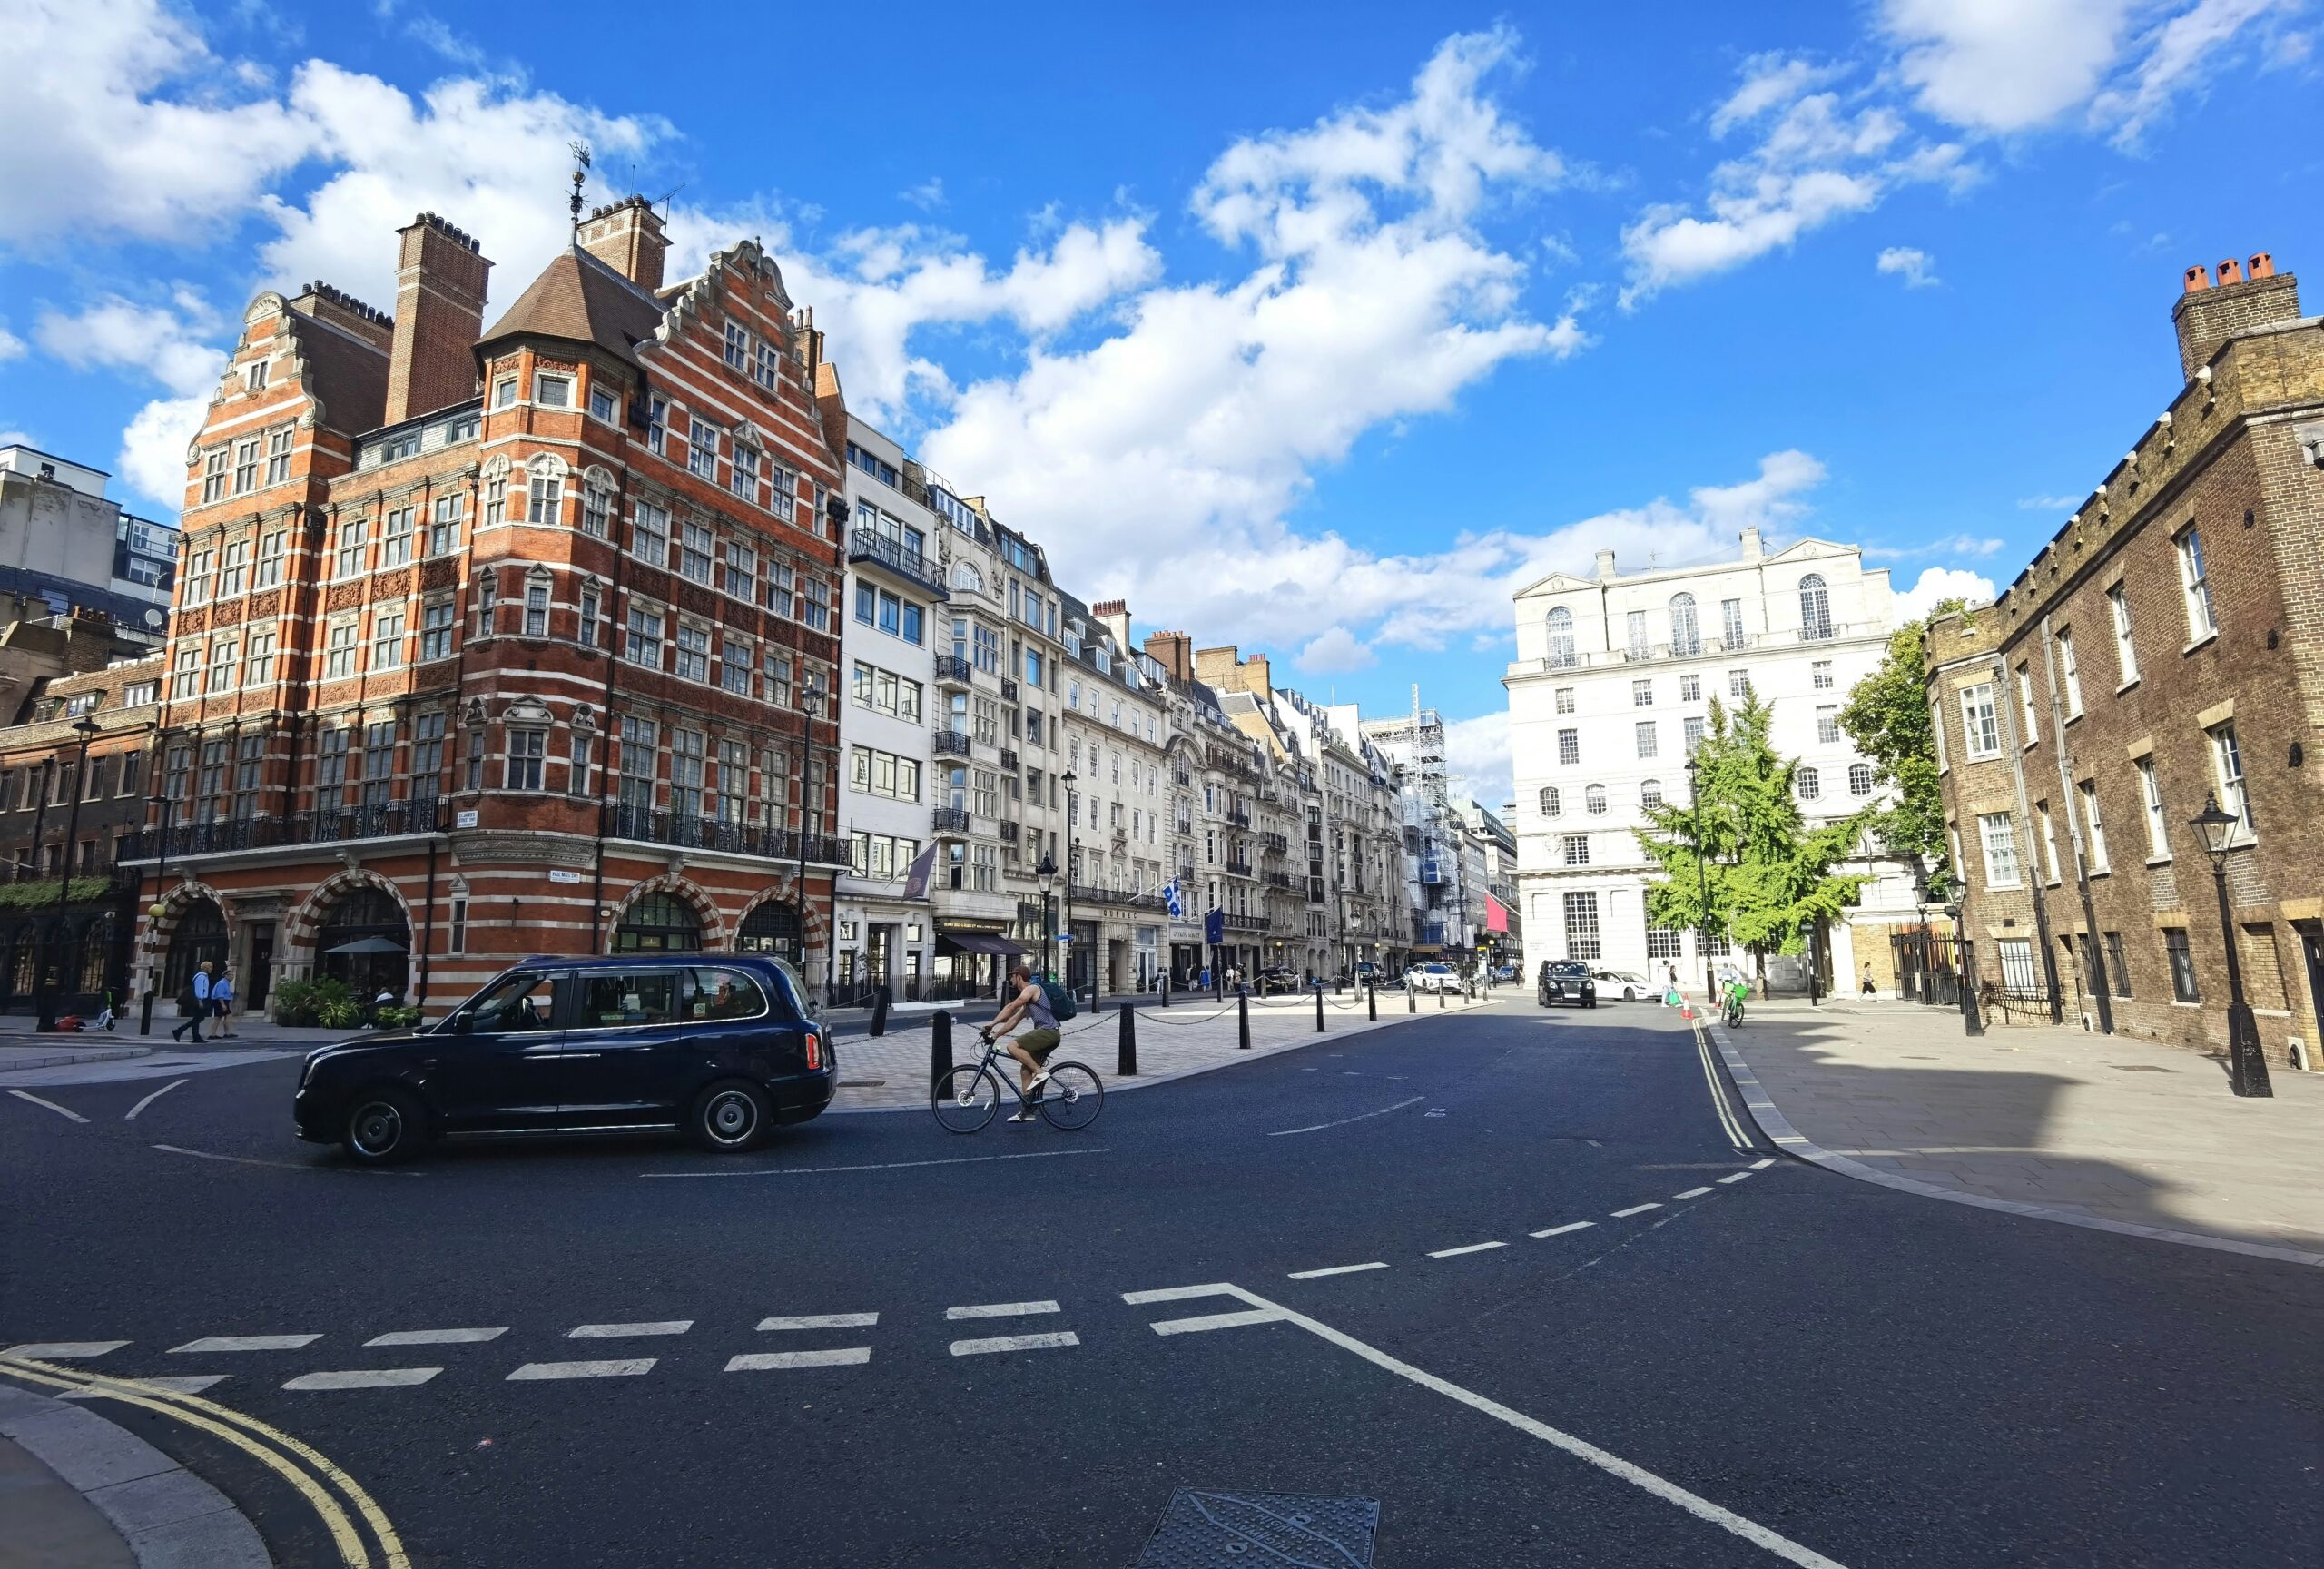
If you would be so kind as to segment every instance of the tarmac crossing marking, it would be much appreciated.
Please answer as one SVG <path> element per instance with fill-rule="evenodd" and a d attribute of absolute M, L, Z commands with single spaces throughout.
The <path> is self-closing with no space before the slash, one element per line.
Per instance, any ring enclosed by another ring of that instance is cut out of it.
<path fill-rule="evenodd" d="M 1441 1258 L 1455 1257 L 1503 1248 L 1507 1246 L 1505 1242 L 1495 1240 L 1433 1251 L 1426 1255 L 1432 1258 Z"/>
<path fill-rule="evenodd" d="M 526 1363 L 507 1376 L 507 1381 L 543 1381 L 635 1376 L 646 1373 L 655 1365 L 656 1358 L 644 1358 Z"/>
<path fill-rule="evenodd" d="M 725 1372 L 772 1370 L 820 1367 L 864 1365 L 871 1360 L 872 1347 L 860 1347 L 817 1350 L 737 1355 L 725 1363 Z"/>
<path fill-rule="evenodd" d="M 1076 1347 L 1079 1344 L 1078 1335 L 1069 1331 L 957 1340 L 950 1343 L 950 1351 L 953 1357 Z"/>

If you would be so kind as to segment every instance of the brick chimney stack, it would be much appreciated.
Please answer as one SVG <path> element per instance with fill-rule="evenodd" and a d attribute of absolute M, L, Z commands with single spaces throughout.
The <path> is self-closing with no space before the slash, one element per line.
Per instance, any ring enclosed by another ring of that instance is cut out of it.
<path fill-rule="evenodd" d="M 2190 379 L 2230 339 L 2269 325 L 2299 319 L 2296 276 L 2276 273 L 2270 252 L 2260 252 L 2249 257 L 2248 270 L 2232 256 L 2218 263 L 2216 286 L 2208 269 L 2199 266 L 2188 268 L 2182 277 L 2183 289 L 2172 310 L 2184 378 Z"/>
<path fill-rule="evenodd" d="M 1159 663 L 1173 678 L 1182 683 L 1194 679 L 1191 636 L 1181 631 L 1158 631 L 1149 635 L 1144 643 L 1145 650 Z"/>
<path fill-rule="evenodd" d="M 481 255 L 478 242 L 434 213 L 422 213 L 400 232 L 398 285 L 384 422 L 392 425 L 470 398 L 478 388 L 474 347 L 480 335 L 491 262 Z"/>
<path fill-rule="evenodd" d="M 662 288 L 668 243 L 664 222 L 643 195 L 633 195 L 594 211 L 579 228 L 577 241 L 586 251 L 648 291 Z"/>
<path fill-rule="evenodd" d="M 1114 638 L 1117 647 L 1125 655 L 1135 653 L 1136 646 L 1130 641 L 1131 621 L 1127 601 L 1117 599 L 1098 603 L 1092 607 L 1092 616 Z"/>

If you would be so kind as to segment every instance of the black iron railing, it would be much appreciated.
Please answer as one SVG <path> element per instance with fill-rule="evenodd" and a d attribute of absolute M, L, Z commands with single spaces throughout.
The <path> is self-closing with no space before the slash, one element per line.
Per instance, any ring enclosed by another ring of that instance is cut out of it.
<path fill-rule="evenodd" d="M 906 577 L 940 597 L 946 597 L 939 566 L 921 552 L 909 549 L 901 543 L 863 529 L 851 531 L 848 552 L 850 563 L 866 561 L 876 563 L 899 575 Z"/>
<path fill-rule="evenodd" d="M 951 655 L 938 655 L 934 662 L 934 676 L 939 682 L 965 686 L 970 682 L 972 666 L 967 659 Z"/>
<path fill-rule="evenodd" d="M 939 756 L 951 756 L 966 758 L 971 755 L 970 737 L 964 733 L 954 731 L 939 731 L 932 734 L 931 746 L 932 755 Z"/>
<path fill-rule="evenodd" d="M 605 809 L 605 832 L 608 837 L 797 863 L 803 847 L 810 864 L 842 866 L 852 864 L 852 846 L 846 837 L 729 823 L 616 804 Z"/>
<path fill-rule="evenodd" d="M 306 812 L 285 818 L 263 817 L 229 818 L 144 830 L 131 836 L 123 859 L 146 859 L 158 855 L 164 847 L 172 859 L 254 850 L 442 832 L 448 813 L 440 796 L 420 800 Z"/>
<path fill-rule="evenodd" d="M 931 814 L 931 829 L 936 832 L 965 833 L 970 829 L 970 814 L 965 809 L 946 806 L 934 808 Z"/>

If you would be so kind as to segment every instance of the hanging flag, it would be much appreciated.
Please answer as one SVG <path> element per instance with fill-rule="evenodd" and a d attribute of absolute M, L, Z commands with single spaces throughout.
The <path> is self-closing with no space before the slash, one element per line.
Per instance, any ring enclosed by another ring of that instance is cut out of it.
<path fill-rule="evenodd" d="M 1173 920 L 1182 919 L 1184 913 L 1178 882 L 1174 878 L 1165 886 L 1164 893 L 1167 913 Z"/>
<path fill-rule="evenodd" d="M 1505 933 L 1510 930 L 1508 910 L 1488 892 L 1484 896 L 1485 903 L 1485 928 L 1487 932 Z"/>
<path fill-rule="evenodd" d="M 932 842 L 911 863 L 907 875 L 904 897 L 910 902 L 926 898 L 929 880 L 938 846 Z"/>

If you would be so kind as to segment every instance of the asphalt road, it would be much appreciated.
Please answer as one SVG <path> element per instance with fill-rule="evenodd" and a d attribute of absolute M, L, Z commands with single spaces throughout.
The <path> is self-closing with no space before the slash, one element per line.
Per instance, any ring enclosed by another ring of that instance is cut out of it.
<path fill-rule="evenodd" d="M 448 1149 L 408 1175 L 358 1172 L 290 1135 L 293 1058 L 198 1072 L 126 1118 L 165 1078 L 46 1085 L 29 1091 L 87 1120 L 0 1093 L 0 1343 L 127 1343 L 65 1364 L 121 1376 L 224 1377 L 200 1395 L 299 1438 L 368 1489 L 417 1565 L 1130 1565 L 1177 1487 L 1377 1501 L 1377 1565 L 2300 1565 L 2324 1561 L 2319 1271 L 2011 1218 L 1885 1191 L 1739 1145 L 1718 1112 L 1693 1037 L 1659 1009 L 1545 1013 L 1516 1001 L 1116 1096 L 1084 1133 L 1003 1125 L 959 1139 L 921 1113 L 830 1115 L 737 1160 L 648 1139 Z M 157 1414 L 104 1409 L 205 1474 L 252 1515 L 284 1564 L 340 1563 L 310 1502 L 239 1448 Z M 310 1374 L 433 1368 L 422 1382 L 362 1388 L 284 1388 Z M 182 1348 L 208 1337 L 317 1337 L 271 1349 Z M 634 1367 L 607 1377 L 542 1377 L 581 1361 Z M 497 1331 L 374 1347 L 379 1336 Z"/>

